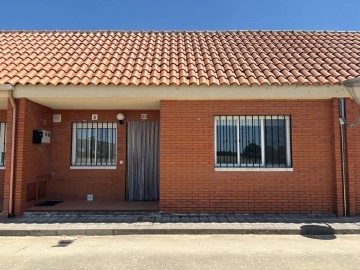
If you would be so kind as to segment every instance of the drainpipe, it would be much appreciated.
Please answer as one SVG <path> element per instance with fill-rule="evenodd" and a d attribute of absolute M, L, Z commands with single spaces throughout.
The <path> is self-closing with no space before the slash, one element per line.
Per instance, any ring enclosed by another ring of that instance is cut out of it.
<path fill-rule="evenodd" d="M 14 86 L 9 84 L 0 84 L 0 90 L 8 91 L 9 98 L 12 108 L 12 136 L 11 140 L 12 144 L 11 153 L 10 180 L 9 201 L 8 216 L 12 216 L 13 214 L 13 200 L 14 180 L 14 169 L 15 149 L 15 141 L 16 121 L 16 112 L 17 110 L 15 101 L 13 96 Z"/>
<path fill-rule="evenodd" d="M 346 119 L 345 114 L 345 103 L 344 98 L 340 98 L 339 101 L 339 111 L 340 131 L 341 151 L 342 176 L 342 185 L 343 191 L 342 189 L 343 195 L 343 206 L 344 216 L 348 216 L 347 192 L 347 170 L 346 153 L 345 132 L 345 123 L 344 119 Z"/>

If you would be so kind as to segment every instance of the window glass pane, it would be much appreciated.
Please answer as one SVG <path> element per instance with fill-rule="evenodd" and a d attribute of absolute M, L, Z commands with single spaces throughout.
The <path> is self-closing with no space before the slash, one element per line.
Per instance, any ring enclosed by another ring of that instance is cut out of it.
<path fill-rule="evenodd" d="M 6 140 L 6 123 L 0 123 L 0 166 L 4 166 L 5 164 L 5 152 L 6 146 L 5 148 Z"/>
<path fill-rule="evenodd" d="M 74 160 L 73 165 L 116 165 L 116 124 L 110 123 L 74 123 L 74 129 L 76 141 L 76 147 L 73 153 L 75 156 Z"/>
<path fill-rule="evenodd" d="M 111 130 L 111 141 L 110 145 L 111 147 L 111 151 L 110 160 L 111 164 L 115 165 L 116 163 L 116 140 L 117 142 L 116 134 L 116 130 L 117 129 L 113 128 Z"/>
<path fill-rule="evenodd" d="M 97 132 L 98 137 L 97 142 L 97 163 L 101 165 L 115 165 L 116 161 L 116 146 L 115 129 L 111 128 L 101 128 L 103 129 L 98 129 L 98 134 Z"/>
<path fill-rule="evenodd" d="M 286 167 L 291 165 L 291 161 L 290 144 L 290 133 L 289 126 L 290 120 L 289 116 L 275 115 L 277 116 L 250 115 L 246 116 L 217 116 L 215 119 L 215 133 L 216 137 L 215 148 L 215 161 L 217 166 L 224 166 L 265 167 Z"/>
<path fill-rule="evenodd" d="M 248 116 L 248 117 L 240 119 L 240 164 L 244 166 L 261 166 L 261 120 L 256 116 Z"/>
<path fill-rule="evenodd" d="M 77 139 L 76 146 L 76 163 L 78 164 L 85 165 L 93 163 L 95 155 L 94 146 L 95 142 L 95 138 L 94 133 L 95 129 L 93 128 L 77 128 L 76 134 Z"/>
<path fill-rule="evenodd" d="M 281 167 L 285 167 L 287 165 L 286 162 L 286 123 L 285 119 L 279 119 L 277 116 L 272 119 L 265 119 L 265 146 L 266 144 L 265 152 L 265 161 L 267 166 Z"/>
<path fill-rule="evenodd" d="M 237 120 L 233 120 L 235 118 L 230 116 L 228 117 L 216 120 L 216 136 L 217 140 L 216 145 L 217 149 L 216 150 L 216 163 L 221 165 L 224 164 L 238 164 L 237 153 L 238 145 L 237 141 L 238 133 L 237 124 L 236 126 Z"/>
<path fill-rule="evenodd" d="M 95 161 L 96 155 L 96 129 L 94 128 L 90 128 L 88 134 L 88 143 L 89 163 L 93 165 L 97 164 L 96 163 L 96 159 Z"/>

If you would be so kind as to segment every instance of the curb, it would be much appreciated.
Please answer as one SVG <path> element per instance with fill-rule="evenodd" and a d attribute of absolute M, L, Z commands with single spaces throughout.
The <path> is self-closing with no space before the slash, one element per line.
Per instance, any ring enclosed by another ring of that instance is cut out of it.
<path fill-rule="evenodd" d="M 37 230 L 29 230 L 23 229 L 15 230 L 0 230 L 0 236 L 73 236 L 77 235 L 82 236 L 100 236 L 123 235 L 173 235 L 177 234 L 200 235 L 219 234 L 260 235 L 300 235 L 304 236 L 319 235 L 339 235 L 360 234 L 360 229 L 338 229 L 334 230 L 320 229 L 310 229 L 306 230 L 298 229 L 211 229 L 207 228 L 201 229 L 202 228 L 190 229 L 151 229 L 145 228 L 133 229 L 61 229 Z"/>

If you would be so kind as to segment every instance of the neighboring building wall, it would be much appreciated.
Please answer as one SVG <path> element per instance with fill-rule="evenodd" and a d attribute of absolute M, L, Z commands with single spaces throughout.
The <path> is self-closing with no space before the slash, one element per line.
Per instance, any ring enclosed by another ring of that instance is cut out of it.
<path fill-rule="evenodd" d="M 9 213 L 10 188 L 11 163 L 11 154 L 13 142 L 12 140 L 13 118 L 13 108 L 9 98 L 8 102 L 8 106 L 6 116 L 7 127 L 6 142 L 6 149 L 7 153 L 5 159 L 5 165 L 4 178 L 3 189 L 4 187 L 3 194 L 3 198 L 2 217 L 8 217 Z"/>
<path fill-rule="evenodd" d="M 52 131 L 52 117 L 53 111 L 49 108 L 38 104 L 23 98 L 17 101 L 18 106 L 16 131 L 15 172 L 16 179 L 15 182 L 15 215 L 21 215 L 25 209 L 37 203 L 46 198 L 46 194 L 44 194 L 44 188 L 50 176 L 50 168 L 51 144 L 32 144 L 33 134 L 33 130 L 45 130 Z"/>
<path fill-rule="evenodd" d="M 332 213 L 338 211 L 335 205 L 337 200 L 342 200 L 338 194 L 340 185 L 335 181 L 342 181 L 335 173 L 334 145 L 335 143 L 334 130 L 336 114 L 333 100 L 269 101 L 247 101 L 161 101 L 161 128 L 160 133 L 161 139 L 160 166 L 161 170 L 160 183 L 160 209 L 165 211 L 186 212 L 201 212 L 286 213 Z M 273 115 L 283 114 L 291 115 L 292 153 L 293 172 L 214 172 L 214 115 Z"/>
<path fill-rule="evenodd" d="M 349 185 L 348 188 L 349 197 L 348 201 L 350 213 L 352 216 L 360 213 L 360 149 L 360 126 L 352 128 L 350 127 L 346 128 L 347 137 L 346 135 L 347 146 L 348 180 Z M 353 100 L 347 99 L 346 102 L 346 117 L 348 122 L 351 123 L 355 122 L 360 115 L 360 111 L 359 107 Z"/>
<path fill-rule="evenodd" d="M 126 154 L 126 124 L 117 126 L 117 169 L 70 169 L 71 159 L 71 134 L 72 122 L 80 122 L 82 121 L 91 122 L 91 114 L 98 114 L 98 122 L 117 122 L 116 117 L 117 113 L 121 112 L 125 114 L 125 121 L 146 121 L 141 119 L 141 113 L 147 113 L 148 117 L 147 121 L 159 121 L 159 111 L 125 111 L 120 109 L 115 111 L 85 110 L 78 111 L 76 110 L 57 110 L 53 113 L 61 114 L 62 118 L 61 123 L 54 123 L 54 127 L 52 137 L 52 148 L 51 169 L 52 175 L 51 179 L 48 183 L 47 191 L 48 199 L 67 200 L 86 200 L 86 194 L 94 194 L 94 200 L 125 200 Z M 124 163 L 122 165 L 118 164 L 121 159 Z"/>
<path fill-rule="evenodd" d="M 4 204 L 3 203 L 4 193 L 4 177 L 5 171 L 4 169 L 0 169 L 0 205 Z M 7 111 L 5 110 L 0 110 L 0 122 L 6 122 L 7 120 Z M 0 206 L 0 214 L 2 210 Z"/>

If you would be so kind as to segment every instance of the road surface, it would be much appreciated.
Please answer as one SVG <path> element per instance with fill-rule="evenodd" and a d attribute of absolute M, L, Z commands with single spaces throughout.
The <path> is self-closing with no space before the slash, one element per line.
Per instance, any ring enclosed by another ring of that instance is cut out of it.
<path fill-rule="evenodd" d="M 172 269 L 292 269 L 360 269 L 360 235 L 346 235 L 312 238 L 300 236 L 250 235 L 128 235 L 130 236 L 78 237 L 0 237 L 0 269 L 14 270 L 19 269 L 67 269 Z M 66 242 L 59 245 L 59 240 L 74 240 L 70 245 Z"/>

